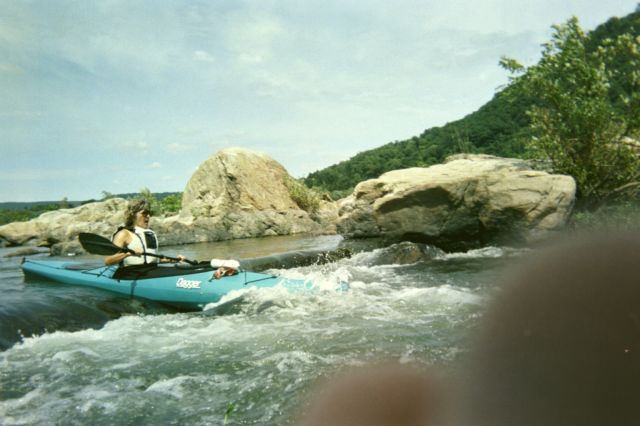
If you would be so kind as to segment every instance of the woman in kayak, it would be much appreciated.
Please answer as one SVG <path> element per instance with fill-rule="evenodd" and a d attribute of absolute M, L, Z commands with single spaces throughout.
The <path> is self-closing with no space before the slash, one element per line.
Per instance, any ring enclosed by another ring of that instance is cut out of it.
<path fill-rule="evenodd" d="M 153 254 L 157 254 L 158 242 L 155 232 L 149 228 L 149 223 L 151 215 L 151 207 L 149 201 L 142 199 L 130 201 L 125 212 L 125 226 L 119 228 L 112 237 L 113 243 L 120 247 L 132 250 L 137 254 L 126 252 L 121 252 L 105 257 L 104 261 L 106 265 L 111 265 L 120 263 L 124 266 L 139 265 L 161 262 L 166 262 L 170 260 L 144 255 L 148 253 Z M 176 257 L 182 261 L 186 258 L 180 254 Z"/>

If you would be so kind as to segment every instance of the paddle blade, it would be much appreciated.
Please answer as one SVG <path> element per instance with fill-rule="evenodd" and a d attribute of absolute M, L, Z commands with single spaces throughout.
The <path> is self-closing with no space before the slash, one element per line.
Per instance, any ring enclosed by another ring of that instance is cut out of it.
<path fill-rule="evenodd" d="M 80 243 L 85 250 L 89 253 L 99 255 L 113 255 L 124 250 L 120 247 L 119 247 L 114 244 L 108 239 L 98 235 L 89 233 L 80 233 L 78 236 Z"/>

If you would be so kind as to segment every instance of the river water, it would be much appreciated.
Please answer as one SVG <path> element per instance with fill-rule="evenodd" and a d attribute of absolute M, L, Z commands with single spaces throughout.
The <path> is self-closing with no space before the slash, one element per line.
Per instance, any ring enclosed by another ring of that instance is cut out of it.
<path fill-rule="evenodd" d="M 289 277 L 311 279 L 320 291 L 292 294 L 282 288 L 250 289 L 231 294 L 200 312 L 178 312 L 162 305 L 119 297 L 99 290 L 68 286 L 24 277 L 20 269 L 20 258 L 5 257 L 12 249 L 0 249 L 0 424 L 164 424 L 223 425 L 228 408 L 226 424 L 280 425 L 290 423 L 315 381 L 346 367 L 384 360 L 423 365 L 438 369 L 454 369 L 468 346 L 468 339 L 477 324 L 501 269 L 520 253 L 506 247 L 490 247 L 463 253 L 446 254 L 433 249 L 418 262 L 398 264 L 393 247 L 366 250 L 330 263 L 268 271 Z M 340 244 L 339 236 L 301 237 L 294 236 L 232 241 L 164 248 L 166 254 L 181 253 L 192 259 L 225 258 L 244 259 L 297 250 L 332 250 Z M 334 291 L 340 281 L 349 282 L 349 291 Z"/>

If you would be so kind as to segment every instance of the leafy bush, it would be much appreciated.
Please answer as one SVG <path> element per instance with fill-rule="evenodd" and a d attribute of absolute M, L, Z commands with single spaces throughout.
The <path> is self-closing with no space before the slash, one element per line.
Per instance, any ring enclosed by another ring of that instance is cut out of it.
<path fill-rule="evenodd" d="M 155 195 L 147 188 L 142 188 L 138 197 L 145 199 L 150 203 L 153 215 L 163 215 L 176 213 L 181 210 L 182 193 L 170 194 L 159 198 Z"/>
<path fill-rule="evenodd" d="M 160 200 L 160 205 L 163 213 L 167 214 L 168 213 L 176 213 L 180 211 L 181 207 L 182 197 L 182 192 L 177 194 L 173 194 L 165 197 Z"/>
<path fill-rule="evenodd" d="M 573 231 L 578 231 L 582 232 L 595 231 L 602 229 L 617 229 L 617 230 L 638 228 L 640 225 L 640 200 L 626 200 L 605 205 L 594 210 L 580 209 L 576 209 L 569 221 L 568 228 Z"/>
<path fill-rule="evenodd" d="M 287 176 L 284 179 L 284 183 L 287 188 L 292 199 L 301 209 L 313 214 L 319 209 L 320 203 L 320 197 L 318 193 L 305 185 L 302 180 L 297 180 Z"/>
<path fill-rule="evenodd" d="M 612 198 L 624 198 L 637 191 L 640 168 L 639 160 L 633 151 L 621 143 L 623 137 L 640 135 L 640 40 L 630 34 L 622 34 L 613 39 L 607 38 L 593 51 L 587 51 L 589 38 L 580 27 L 577 18 L 572 18 L 562 25 L 555 25 L 552 40 L 546 43 L 539 64 L 525 68 L 512 58 L 502 58 L 501 65 L 515 75 L 511 80 L 516 93 L 533 98 L 534 104 L 529 111 L 533 136 L 528 143 L 528 148 L 534 157 L 550 160 L 555 171 L 573 176 L 577 180 L 579 197 L 591 204 L 597 205 Z"/>
<path fill-rule="evenodd" d="M 28 209 L 21 209 L 17 210 L 13 209 L 0 209 L 0 225 L 2 225 L 13 222 L 18 222 L 27 221 L 35 217 L 40 214 Z"/>

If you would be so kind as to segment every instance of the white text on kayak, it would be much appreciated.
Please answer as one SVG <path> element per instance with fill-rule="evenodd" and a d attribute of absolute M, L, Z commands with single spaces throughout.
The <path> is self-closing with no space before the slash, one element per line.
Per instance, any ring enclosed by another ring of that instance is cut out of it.
<path fill-rule="evenodd" d="M 189 280 L 187 280 L 183 278 L 179 278 L 176 283 L 176 287 L 181 288 L 193 289 L 197 289 L 201 288 L 201 281 Z"/>

